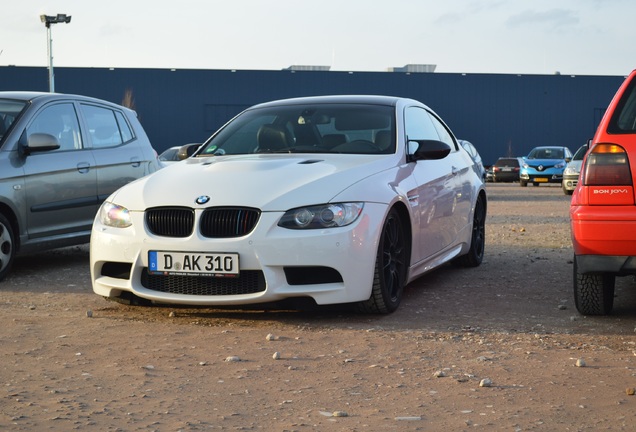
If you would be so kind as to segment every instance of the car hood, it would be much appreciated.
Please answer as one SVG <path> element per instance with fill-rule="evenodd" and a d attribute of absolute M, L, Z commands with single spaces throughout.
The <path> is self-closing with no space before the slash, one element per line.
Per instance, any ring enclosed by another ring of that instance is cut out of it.
<path fill-rule="evenodd" d="M 119 190 L 108 199 L 131 210 L 141 211 L 147 208 L 159 206 L 196 206 L 195 201 L 198 197 L 206 196 L 210 199 L 203 207 L 224 206 L 243 206 L 259 208 L 263 211 L 285 211 L 293 207 L 330 202 L 337 195 L 350 186 L 386 168 L 392 156 L 354 155 L 243 155 L 216 157 L 192 158 L 166 167 Z"/>
<path fill-rule="evenodd" d="M 566 163 L 564 159 L 531 159 L 525 158 L 524 161 L 528 166 L 536 167 L 540 165 L 547 166 L 553 166 L 558 164 L 561 163 L 565 164 Z"/>

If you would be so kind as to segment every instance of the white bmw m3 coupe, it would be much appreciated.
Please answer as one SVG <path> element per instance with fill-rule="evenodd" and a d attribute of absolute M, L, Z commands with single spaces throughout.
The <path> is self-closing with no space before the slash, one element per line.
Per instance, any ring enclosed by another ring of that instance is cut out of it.
<path fill-rule="evenodd" d="M 447 262 L 454 261 L 467 267 L 480 265 L 484 254 L 487 201 L 484 182 L 473 168 L 473 161 L 435 111 L 415 100 L 383 96 L 320 96 L 276 101 L 257 105 L 239 114 L 210 137 L 192 157 L 125 186 L 113 193 L 99 209 L 91 234 L 90 261 L 93 289 L 96 294 L 121 302 L 137 304 L 152 303 L 219 306 L 267 303 L 289 298 L 309 297 L 319 305 L 352 303 L 361 312 L 390 313 L 399 308 L 405 284 Z"/>

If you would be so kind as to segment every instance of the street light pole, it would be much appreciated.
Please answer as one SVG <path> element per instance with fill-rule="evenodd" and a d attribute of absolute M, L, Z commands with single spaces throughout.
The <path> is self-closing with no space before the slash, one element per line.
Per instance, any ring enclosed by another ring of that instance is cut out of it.
<path fill-rule="evenodd" d="M 40 19 L 45 25 L 47 29 L 47 51 L 48 61 L 49 83 L 49 90 L 52 94 L 55 91 L 54 86 L 54 75 L 53 60 L 52 45 L 51 24 L 62 23 L 70 23 L 71 19 L 71 15 L 61 14 L 57 14 L 56 16 L 40 15 Z"/>

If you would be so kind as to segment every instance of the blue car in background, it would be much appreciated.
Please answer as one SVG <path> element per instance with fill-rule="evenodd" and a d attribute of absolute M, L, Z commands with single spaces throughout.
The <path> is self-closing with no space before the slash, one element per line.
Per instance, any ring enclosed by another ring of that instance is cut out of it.
<path fill-rule="evenodd" d="M 535 187 L 542 183 L 561 183 L 563 178 L 563 172 L 567 164 L 572 158 L 572 153 L 568 147 L 556 146 L 541 146 L 533 148 L 528 155 L 523 157 L 523 162 L 520 170 L 519 179 L 521 187 L 525 187 L 531 182 Z"/>

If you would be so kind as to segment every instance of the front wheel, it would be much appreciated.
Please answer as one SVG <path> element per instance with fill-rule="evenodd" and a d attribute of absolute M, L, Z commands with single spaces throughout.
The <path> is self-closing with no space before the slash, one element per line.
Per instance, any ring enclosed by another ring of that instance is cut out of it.
<path fill-rule="evenodd" d="M 14 233 L 10 222 L 4 215 L 0 214 L 0 281 L 4 279 L 11 270 L 16 252 L 16 246 L 14 238 Z"/>
<path fill-rule="evenodd" d="M 408 268 L 408 244 L 402 221 L 396 209 L 392 209 L 386 219 L 380 236 L 374 271 L 374 276 L 371 296 L 368 300 L 361 302 L 357 309 L 362 312 L 369 313 L 381 313 L 385 314 L 394 312 L 398 308 L 401 301 Z"/>
<path fill-rule="evenodd" d="M 573 269 L 573 282 L 575 305 L 580 314 L 587 315 L 606 315 L 610 313 L 613 308 L 615 285 L 615 275 L 608 273 L 599 273 L 583 274 L 578 272 L 577 261 L 575 255 Z"/>
<path fill-rule="evenodd" d="M 471 242 L 469 250 L 465 255 L 458 257 L 457 263 L 465 267 L 475 267 L 480 265 L 484 257 L 485 245 L 485 231 L 486 209 L 485 201 L 482 196 L 479 196 L 475 205 L 471 238 Z"/>
<path fill-rule="evenodd" d="M 528 182 L 524 180 L 520 180 L 520 186 L 523 187 L 527 187 L 528 183 Z"/>

